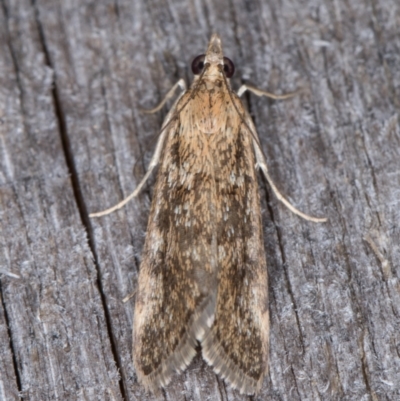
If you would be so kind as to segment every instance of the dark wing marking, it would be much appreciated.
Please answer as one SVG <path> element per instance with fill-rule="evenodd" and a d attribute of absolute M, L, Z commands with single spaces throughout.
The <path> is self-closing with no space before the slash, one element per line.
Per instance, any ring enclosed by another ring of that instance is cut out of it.
<path fill-rule="evenodd" d="M 216 259 L 209 255 L 216 255 L 214 198 L 215 190 L 210 172 L 212 166 L 204 153 L 205 138 L 198 137 L 196 127 L 187 119 L 180 118 L 170 124 L 153 198 L 139 276 L 138 291 L 135 309 L 133 343 L 133 356 L 138 377 L 145 387 L 154 391 L 159 387 L 167 385 L 175 371 L 183 371 L 196 353 L 197 339 L 203 339 L 213 320 L 216 294 Z M 191 101 L 182 113 L 193 113 Z M 177 106 L 186 102 L 187 98 L 185 94 Z"/>
<path fill-rule="evenodd" d="M 258 187 L 251 133 L 245 125 L 238 121 L 238 129 L 232 133 L 221 132 L 220 139 L 223 143 L 215 147 L 216 182 L 220 208 L 217 227 L 218 259 L 218 290 L 214 324 L 202 343 L 202 352 L 206 361 L 213 367 L 214 371 L 242 393 L 251 394 L 256 393 L 260 388 L 268 367 L 269 331 L 268 286 Z M 220 149 L 226 147 L 226 152 L 221 154 Z M 243 106 L 239 105 L 239 110 L 243 110 Z"/>

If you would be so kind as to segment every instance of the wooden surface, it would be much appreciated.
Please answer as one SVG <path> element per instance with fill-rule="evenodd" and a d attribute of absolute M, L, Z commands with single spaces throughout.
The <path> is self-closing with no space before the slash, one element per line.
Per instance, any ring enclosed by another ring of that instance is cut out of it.
<path fill-rule="evenodd" d="M 86 215 L 117 203 L 136 187 L 148 164 L 166 108 L 151 117 L 140 112 L 140 107 L 153 107 L 180 77 L 191 80 L 190 63 L 193 57 L 204 52 L 212 31 L 221 34 L 225 54 L 235 62 L 237 71 L 232 83 L 236 89 L 245 81 L 278 94 L 302 88 L 304 92 L 288 101 L 274 101 L 249 95 L 243 96 L 253 115 L 275 184 L 303 212 L 330 218 L 327 224 L 313 224 L 296 217 L 277 201 L 264 181 L 260 179 L 269 280 L 271 323 L 270 371 L 258 397 L 242 396 L 228 388 L 198 356 L 183 375 L 176 377 L 160 398 L 170 400 L 400 400 L 400 227 L 400 130 L 399 126 L 400 86 L 400 6 L 397 0 L 224 1 L 66 0 L 0 0 L 0 400 L 152 400 L 138 384 L 131 359 L 131 332 L 134 298 L 124 305 L 122 298 L 135 290 L 154 177 L 140 196 L 123 209 L 107 217 L 91 220 Z"/>

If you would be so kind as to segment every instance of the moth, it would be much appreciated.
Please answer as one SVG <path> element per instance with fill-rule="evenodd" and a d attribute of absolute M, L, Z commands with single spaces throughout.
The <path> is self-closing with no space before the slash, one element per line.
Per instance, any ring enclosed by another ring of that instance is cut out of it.
<path fill-rule="evenodd" d="M 138 194 L 155 167 L 159 165 L 139 274 L 133 325 L 133 359 L 138 379 L 146 389 L 156 392 L 170 382 L 175 372 L 183 372 L 196 354 L 196 348 L 200 345 L 203 358 L 228 384 L 246 394 L 258 393 L 268 369 L 269 334 L 268 283 L 257 176 L 257 169 L 261 170 L 277 197 L 293 212 L 308 220 L 319 222 L 327 220 L 305 215 L 290 204 L 279 192 L 270 177 L 253 121 L 240 100 L 240 96 L 247 90 L 257 95 L 281 99 L 289 95 L 277 96 L 243 84 L 237 93 L 232 91 L 229 80 L 235 71 L 232 61 L 223 56 L 220 38 L 215 33 L 211 38 L 206 53 L 195 58 L 192 64 L 194 80 L 189 89 L 181 78 L 158 106 L 149 112 L 157 112 L 179 87 L 183 90 L 164 120 L 156 148 L 147 172 L 135 191 L 119 204 L 103 212 L 92 214 L 91 217 L 105 215 L 121 207 Z"/>

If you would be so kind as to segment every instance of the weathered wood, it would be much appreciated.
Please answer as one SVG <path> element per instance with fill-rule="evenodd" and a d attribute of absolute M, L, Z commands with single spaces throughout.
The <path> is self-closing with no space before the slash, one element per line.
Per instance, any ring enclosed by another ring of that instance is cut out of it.
<path fill-rule="evenodd" d="M 60 138 L 60 129 L 55 110 L 53 91 L 53 74 L 46 64 L 34 9 L 29 1 L 23 4 L 11 3 L 2 8 L 1 91 L 1 181 L 0 198 L 1 220 L 1 270 L 19 275 L 20 279 L 2 275 L 2 304 L 8 315 L 10 339 L 5 331 L 2 343 L 12 345 L 15 363 L 4 352 L 7 374 L 0 380 L 11 379 L 16 371 L 20 386 L 8 384 L 5 400 L 17 399 L 18 391 L 24 400 L 108 399 L 121 400 L 118 371 L 115 363 L 105 317 L 104 305 L 97 284 L 97 274 L 88 245 L 87 234 L 81 222 Z"/>
<path fill-rule="evenodd" d="M 0 311 L 0 398 L 15 400 L 20 392 L 24 400 L 114 400 L 155 399 L 138 385 L 131 359 L 131 330 L 134 299 L 124 305 L 121 300 L 135 288 L 151 193 L 151 183 L 135 201 L 109 216 L 89 221 L 86 213 L 110 207 L 132 191 L 144 174 L 165 111 L 151 116 L 140 113 L 140 106 L 152 108 L 179 78 L 191 79 L 189 64 L 193 56 L 203 53 L 211 32 L 221 34 L 225 53 L 237 64 L 233 85 L 238 88 L 242 80 L 278 94 L 302 88 L 302 93 L 291 100 L 277 101 L 245 96 L 259 133 L 272 175 L 278 187 L 301 211 L 330 218 L 328 223 L 319 225 L 300 220 L 276 201 L 262 180 L 260 193 L 264 204 L 265 241 L 269 276 L 271 324 L 270 372 L 257 399 L 280 400 L 395 400 L 400 398 L 400 291 L 399 280 L 400 238 L 400 131 L 399 127 L 400 55 L 400 5 L 394 0 L 275 2 L 227 2 L 96 1 L 2 0 L 0 19 L 0 288 L 2 292 Z M 223 400 L 249 399 L 228 388 L 198 356 L 184 374 L 177 376 L 163 394 L 164 399 Z"/>

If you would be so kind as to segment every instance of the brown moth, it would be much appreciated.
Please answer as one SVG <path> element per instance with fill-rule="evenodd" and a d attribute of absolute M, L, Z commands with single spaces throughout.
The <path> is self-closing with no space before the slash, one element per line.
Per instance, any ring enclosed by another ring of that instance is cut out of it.
<path fill-rule="evenodd" d="M 257 95 L 283 99 L 292 95 L 278 96 L 244 85 L 235 93 L 231 90 L 229 79 L 234 73 L 233 63 L 223 55 L 220 39 L 215 33 L 210 40 L 206 54 L 196 57 L 191 66 L 195 77 L 189 90 L 181 79 L 171 90 L 161 104 L 150 112 L 158 111 L 179 86 L 183 91 L 165 119 L 157 145 L 147 173 L 135 191 L 121 203 L 110 209 L 90 216 L 98 216 L 107 214 L 121 207 L 137 195 L 155 166 L 160 164 L 150 214 L 140 269 L 134 316 L 133 335 L 133 358 L 138 378 L 145 388 L 155 392 L 169 383 L 174 373 L 184 371 L 196 354 L 196 348 L 200 343 L 202 356 L 215 372 L 240 393 L 253 394 L 259 391 L 268 368 L 269 330 L 268 285 L 257 177 L 257 167 L 261 169 L 276 195 L 290 210 L 304 218 L 316 222 L 325 220 L 307 216 L 296 209 L 280 194 L 270 178 L 254 125 L 239 98 L 247 89 Z"/>

